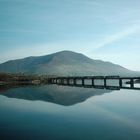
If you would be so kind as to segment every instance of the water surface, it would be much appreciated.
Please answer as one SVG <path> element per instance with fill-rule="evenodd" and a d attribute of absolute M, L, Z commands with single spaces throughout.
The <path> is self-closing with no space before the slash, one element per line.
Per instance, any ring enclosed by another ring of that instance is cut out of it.
<path fill-rule="evenodd" d="M 99 140 L 139 140 L 140 138 L 140 91 L 136 90 L 119 90 L 115 91 L 99 89 L 90 89 L 79 87 L 72 87 L 52 85 L 46 85 L 48 86 L 32 87 L 18 87 L 9 89 L 1 90 L 0 93 L 0 138 L 1 140 L 5 139 L 10 140 L 8 139 L 28 140 L 26 139 L 35 140 L 90 140 L 94 139 Z"/>

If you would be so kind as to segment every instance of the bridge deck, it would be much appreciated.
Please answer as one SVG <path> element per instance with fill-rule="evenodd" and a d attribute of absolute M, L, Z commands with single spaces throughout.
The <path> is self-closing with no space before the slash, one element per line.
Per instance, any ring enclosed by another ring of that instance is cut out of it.
<path fill-rule="evenodd" d="M 74 77 L 60 77 L 50 78 L 50 83 L 53 84 L 63 85 L 72 86 L 84 87 L 93 88 L 100 88 L 104 89 L 104 88 L 108 89 L 112 89 L 113 91 L 113 89 L 117 90 L 122 89 L 131 89 L 140 90 L 140 82 L 138 87 L 136 84 L 137 80 L 140 81 L 140 77 L 128 77 L 112 76 L 78 76 Z"/>

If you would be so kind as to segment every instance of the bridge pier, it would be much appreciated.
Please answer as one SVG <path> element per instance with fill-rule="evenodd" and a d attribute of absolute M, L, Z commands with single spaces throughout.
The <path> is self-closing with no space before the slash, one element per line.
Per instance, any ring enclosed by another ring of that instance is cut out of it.
<path fill-rule="evenodd" d="M 70 82 L 69 80 L 71 79 L 67 78 L 67 83 L 69 86 Z"/>
<path fill-rule="evenodd" d="M 80 79 L 82 80 L 82 84 L 84 87 L 85 83 L 85 79 L 84 78 Z"/>
<path fill-rule="evenodd" d="M 106 76 L 104 79 L 104 85 L 106 88 L 107 85 Z"/>
<path fill-rule="evenodd" d="M 130 80 L 130 87 L 133 88 L 134 88 L 134 79 L 132 77 Z"/>
<path fill-rule="evenodd" d="M 60 79 L 56 78 L 56 84 L 59 84 L 59 80 Z"/>
<path fill-rule="evenodd" d="M 122 87 L 122 78 L 119 79 L 119 85 L 121 89 Z"/>
<path fill-rule="evenodd" d="M 73 84 L 76 85 L 77 81 L 76 83 L 76 78 L 73 78 Z"/>
<path fill-rule="evenodd" d="M 92 80 L 92 85 L 94 88 L 95 83 L 94 82 L 94 78 L 90 79 Z"/>

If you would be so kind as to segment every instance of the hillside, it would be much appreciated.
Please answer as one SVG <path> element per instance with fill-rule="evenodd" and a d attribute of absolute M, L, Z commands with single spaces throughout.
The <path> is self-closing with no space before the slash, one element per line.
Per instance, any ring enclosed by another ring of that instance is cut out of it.
<path fill-rule="evenodd" d="M 35 57 L 29 57 L 22 59 L 8 61 L 2 64 L 0 64 L 0 72 L 18 73 L 37 74 L 57 75 L 65 75 L 69 76 L 82 75 L 124 75 L 122 76 L 131 75 L 137 75 L 138 73 L 131 71 L 123 67 L 109 62 L 105 62 L 100 60 L 95 60 L 91 59 L 86 56 L 82 54 L 69 51 L 61 51 L 63 52 L 59 52 L 52 54 L 43 56 Z"/>

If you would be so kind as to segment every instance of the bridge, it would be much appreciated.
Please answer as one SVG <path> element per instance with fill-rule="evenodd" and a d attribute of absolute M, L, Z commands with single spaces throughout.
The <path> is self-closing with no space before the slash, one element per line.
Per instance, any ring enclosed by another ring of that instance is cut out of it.
<path fill-rule="evenodd" d="M 140 90 L 140 77 L 128 77 L 112 76 L 75 76 L 73 77 L 58 77 L 50 78 L 49 80 L 51 84 L 54 84 L 68 86 L 74 86 L 79 87 L 92 88 L 107 89 L 114 90 L 127 89 Z"/>

